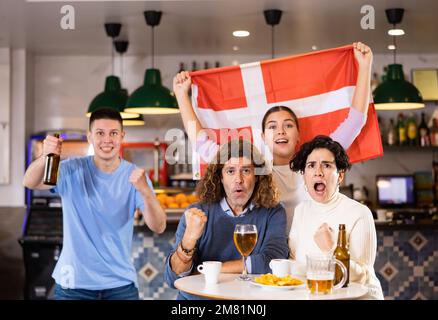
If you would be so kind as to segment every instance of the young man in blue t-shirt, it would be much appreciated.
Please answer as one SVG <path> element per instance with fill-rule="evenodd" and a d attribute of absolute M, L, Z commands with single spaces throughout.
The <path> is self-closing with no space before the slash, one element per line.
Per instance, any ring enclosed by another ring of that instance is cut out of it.
<path fill-rule="evenodd" d="M 151 230 L 157 233 L 162 233 L 166 226 L 166 216 L 155 197 L 150 180 L 145 175 L 145 171 L 120 158 L 119 153 L 121 144 L 125 135 L 121 116 L 116 110 L 106 108 L 95 111 L 90 118 L 88 136 L 89 143 L 93 145 L 94 155 L 61 161 L 56 190 L 61 195 L 63 210 L 63 249 L 52 276 L 56 280 L 55 299 L 138 299 L 138 289 L 136 271 L 131 261 L 131 249 L 134 214 L 136 209 L 141 210 L 146 223 Z M 23 183 L 29 189 L 49 189 L 52 187 L 42 184 L 45 162 L 45 156 L 50 153 L 61 154 L 62 140 L 48 135 L 43 143 L 43 154 L 30 165 L 25 174 Z"/>

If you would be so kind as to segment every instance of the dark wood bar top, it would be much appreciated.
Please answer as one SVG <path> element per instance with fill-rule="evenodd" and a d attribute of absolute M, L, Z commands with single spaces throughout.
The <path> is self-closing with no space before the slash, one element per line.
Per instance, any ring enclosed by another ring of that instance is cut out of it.
<path fill-rule="evenodd" d="M 376 229 L 379 230 L 418 230 L 431 229 L 438 230 L 438 220 L 426 219 L 422 220 L 410 222 L 402 221 L 391 221 L 385 222 L 375 221 Z"/>

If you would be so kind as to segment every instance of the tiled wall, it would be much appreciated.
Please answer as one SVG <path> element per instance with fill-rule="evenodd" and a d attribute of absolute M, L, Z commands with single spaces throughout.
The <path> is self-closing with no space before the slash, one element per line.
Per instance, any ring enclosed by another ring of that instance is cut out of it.
<path fill-rule="evenodd" d="M 375 271 L 381 283 L 385 298 L 390 300 L 395 299 L 407 300 L 412 299 L 438 299 L 438 254 L 437 229 L 425 229 L 420 231 L 414 230 L 378 230 L 378 250 L 375 265 Z M 164 234 L 158 236 L 146 229 L 137 229 L 134 236 L 133 245 L 133 256 L 134 264 L 138 272 L 140 299 L 174 299 L 176 295 L 176 290 L 169 288 L 164 282 L 164 261 L 174 242 L 175 225 L 170 225 Z"/>
<path fill-rule="evenodd" d="M 132 256 L 135 267 L 138 273 L 139 294 L 140 299 L 167 300 L 176 298 L 177 290 L 170 288 L 164 281 L 164 265 L 166 256 L 170 251 L 175 240 L 176 225 L 169 225 L 163 234 L 159 235 L 152 233 L 147 227 L 141 228 L 139 226 L 134 235 L 132 247 Z"/>
<path fill-rule="evenodd" d="M 416 299 L 438 299 L 438 229 L 424 229 L 422 230 L 378 230 L 378 249 L 375 267 L 376 273 L 381 283 L 385 297 L 385 299 L 407 300 Z"/>

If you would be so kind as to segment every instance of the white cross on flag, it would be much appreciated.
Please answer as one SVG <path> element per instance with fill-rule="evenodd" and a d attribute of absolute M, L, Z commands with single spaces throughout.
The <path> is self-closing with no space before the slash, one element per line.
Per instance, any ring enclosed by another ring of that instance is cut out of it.
<path fill-rule="evenodd" d="M 203 127 L 217 131 L 225 129 L 250 129 L 252 142 L 260 149 L 263 144 L 260 136 L 262 119 L 267 110 L 274 106 L 281 105 L 291 108 L 299 118 L 300 136 L 300 144 L 304 143 L 319 135 L 330 135 L 346 119 L 351 105 L 358 72 L 352 45 L 343 47 L 265 61 L 200 71 L 191 73 L 192 83 L 192 101 L 194 109 Z M 361 132 L 347 150 L 351 163 L 362 161 L 383 155 L 383 152 L 376 113 L 372 101 L 368 109 L 367 121 Z M 193 172 L 195 178 L 200 178 L 202 162 L 198 154 L 193 152 Z M 229 141 L 220 139 L 218 134 L 218 145 Z"/>

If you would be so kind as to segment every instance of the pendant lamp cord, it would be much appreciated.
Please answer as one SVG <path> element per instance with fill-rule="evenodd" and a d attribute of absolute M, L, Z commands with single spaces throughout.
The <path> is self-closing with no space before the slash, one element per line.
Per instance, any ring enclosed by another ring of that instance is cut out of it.
<path fill-rule="evenodd" d="M 121 60 L 121 73 L 122 83 L 124 83 L 124 65 L 123 54 L 122 52 L 120 56 Z"/>
<path fill-rule="evenodd" d="M 393 41 L 394 49 L 393 56 L 394 64 L 396 64 L 396 53 L 397 49 L 396 42 L 396 36 L 393 36 Z M 394 25 L 394 30 L 395 28 L 395 23 Z"/>
<path fill-rule="evenodd" d="M 114 75 L 114 38 L 112 38 L 111 45 L 111 75 Z"/>
<path fill-rule="evenodd" d="M 271 29 L 271 48 L 272 54 L 271 52 L 272 58 L 273 60 L 274 58 L 274 27 L 272 24 Z"/>
<path fill-rule="evenodd" d="M 152 67 L 154 70 L 154 26 L 152 26 L 152 46 L 151 44 L 152 52 L 151 59 L 152 63 Z"/>

